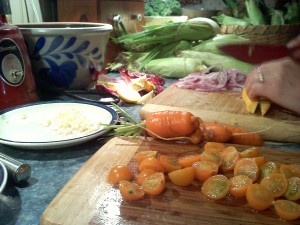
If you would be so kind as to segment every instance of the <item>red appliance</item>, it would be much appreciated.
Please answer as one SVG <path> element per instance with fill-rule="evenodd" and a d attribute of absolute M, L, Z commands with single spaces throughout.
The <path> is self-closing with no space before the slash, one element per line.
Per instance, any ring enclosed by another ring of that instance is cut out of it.
<path fill-rule="evenodd" d="M 10 25 L 6 21 L 5 15 L 1 12 L 0 31 L 0 110 L 15 106 L 33 102 L 37 101 L 38 97 L 36 91 L 35 81 L 32 73 L 30 61 L 25 43 L 22 35 L 18 27 Z"/>

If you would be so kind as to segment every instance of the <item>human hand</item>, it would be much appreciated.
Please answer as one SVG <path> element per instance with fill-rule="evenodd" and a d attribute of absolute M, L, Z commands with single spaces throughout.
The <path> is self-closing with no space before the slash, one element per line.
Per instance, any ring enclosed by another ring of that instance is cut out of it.
<path fill-rule="evenodd" d="M 268 99 L 277 104 L 285 108 L 300 114 L 300 64 L 295 61 L 289 57 L 284 58 L 264 63 L 258 67 L 254 67 L 252 71 L 248 74 L 247 79 L 245 86 L 248 96 L 252 99 L 258 99 L 259 97 L 263 97 Z M 263 81 L 259 80 L 259 70 L 262 75 Z M 300 37 L 299 39 L 299 46 L 300 44 Z"/>
<path fill-rule="evenodd" d="M 297 37 L 292 40 L 288 43 L 287 44 L 287 48 L 292 49 L 297 48 L 295 47 L 300 47 L 300 35 L 297 36 Z M 300 50 L 299 48 L 296 50 L 292 51 L 292 59 L 293 57 L 296 61 L 300 62 Z"/>

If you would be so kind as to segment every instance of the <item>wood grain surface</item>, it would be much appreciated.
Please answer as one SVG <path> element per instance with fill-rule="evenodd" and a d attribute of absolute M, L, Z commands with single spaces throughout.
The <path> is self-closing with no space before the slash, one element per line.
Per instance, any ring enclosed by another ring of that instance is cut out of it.
<path fill-rule="evenodd" d="M 181 89 L 174 86 L 170 86 L 141 108 L 140 115 L 143 120 L 149 113 L 158 111 L 169 110 L 189 111 L 195 115 L 200 117 L 203 121 L 210 122 L 212 121 L 237 126 L 246 129 L 252 132 L 258 132 L 265 140 L 283 142 L 289 142 L 300 143 L 300 116 L 288 112 L 273 104 L 270 110 L 265 116 L 261 116 L 259 112 L 252 114 L 247 112 L 240 92 L 202 92 L 186 89 Z"/>
<path fill-rule="evenodd" d="M 222 200 L 214 201 L 208 199 L 201 194 L 201 182 L 194 182 L 194 184 L 184 188 L 179 188 L 167 180 L 167 185 L 165 190 L 161 195 L 154 197 L 145 197 L 141 200 L 132 202 L 128 202 L 122 199 L 118 189 L 111 187 L 106 181 L 106 177 L 110 169 L 117 164 L 128 164 L 133 170 L 136 166 L 133 157 L 135 152 L 146 150 L 157 150 L 161 154 L 165 154 L 179 156 L 185 154 L 202 151 L 203 146 L 180 143 L 161 141 L 151 139 L 137 138 L 125 138 L 115 137 L 108 142 L 92 156 L 61 190 L 49 205 L 43 214 L 40 221 L 42 225 L 55 225 L 60 224 L 69 225 L 79 225 L 88 224 L 97 225 L 101 224 L 110 225 L 153 224 L 226 225 L 255 225 L 274 224 L 278 225 L 287 224 L 300 224 L 300 219 L 289 223 L 278 218 L 273 208 L 261 212 L 257 212 L 251 209 L 244 198 L 238 199 L 229 195 Z M 266 156 L 267 160 L 284 163 L 300 163 L 300 151 L 284 150 L 261 148 L 261 155 Z M 247 147 L 237 146 L 240 151 Z"/>

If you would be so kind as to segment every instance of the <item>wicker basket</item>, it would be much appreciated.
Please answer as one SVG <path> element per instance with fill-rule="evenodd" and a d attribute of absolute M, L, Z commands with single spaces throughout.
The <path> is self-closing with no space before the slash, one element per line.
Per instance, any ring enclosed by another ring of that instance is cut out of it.
<path fill-rule="evenodd" d="M 266 44 L 285 44 L 289 41 L 295 37 L 300 34 L 300 24 L 293 24 L 289 25 L 273 25 L 251 26 L 228 26 L 222 25 L 221 28 L 221 34 L 235 34 L 242 35 L 246 38 L 250 39 L 253 43 Z"/>

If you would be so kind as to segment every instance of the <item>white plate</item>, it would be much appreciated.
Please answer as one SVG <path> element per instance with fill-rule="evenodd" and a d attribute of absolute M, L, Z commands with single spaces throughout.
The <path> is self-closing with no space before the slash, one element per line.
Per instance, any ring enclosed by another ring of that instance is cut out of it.
<path fill-rule="evenodd" d="M 118 118 L 117 113 L 112 109 L 104 105 L 79 101 L 49 101 L 47 102 L 41 102 L 24 105 L 4 110 L 0 112 L 0 143 L 16 147 L 32 149 L 50 149 L 68 147 L 83 143 L 95 138 L 107 132 L 107 131 L 102 124 L 115 124 Z M 82 131 L 81 128 L 86 128 L 86 131 Z"/>

